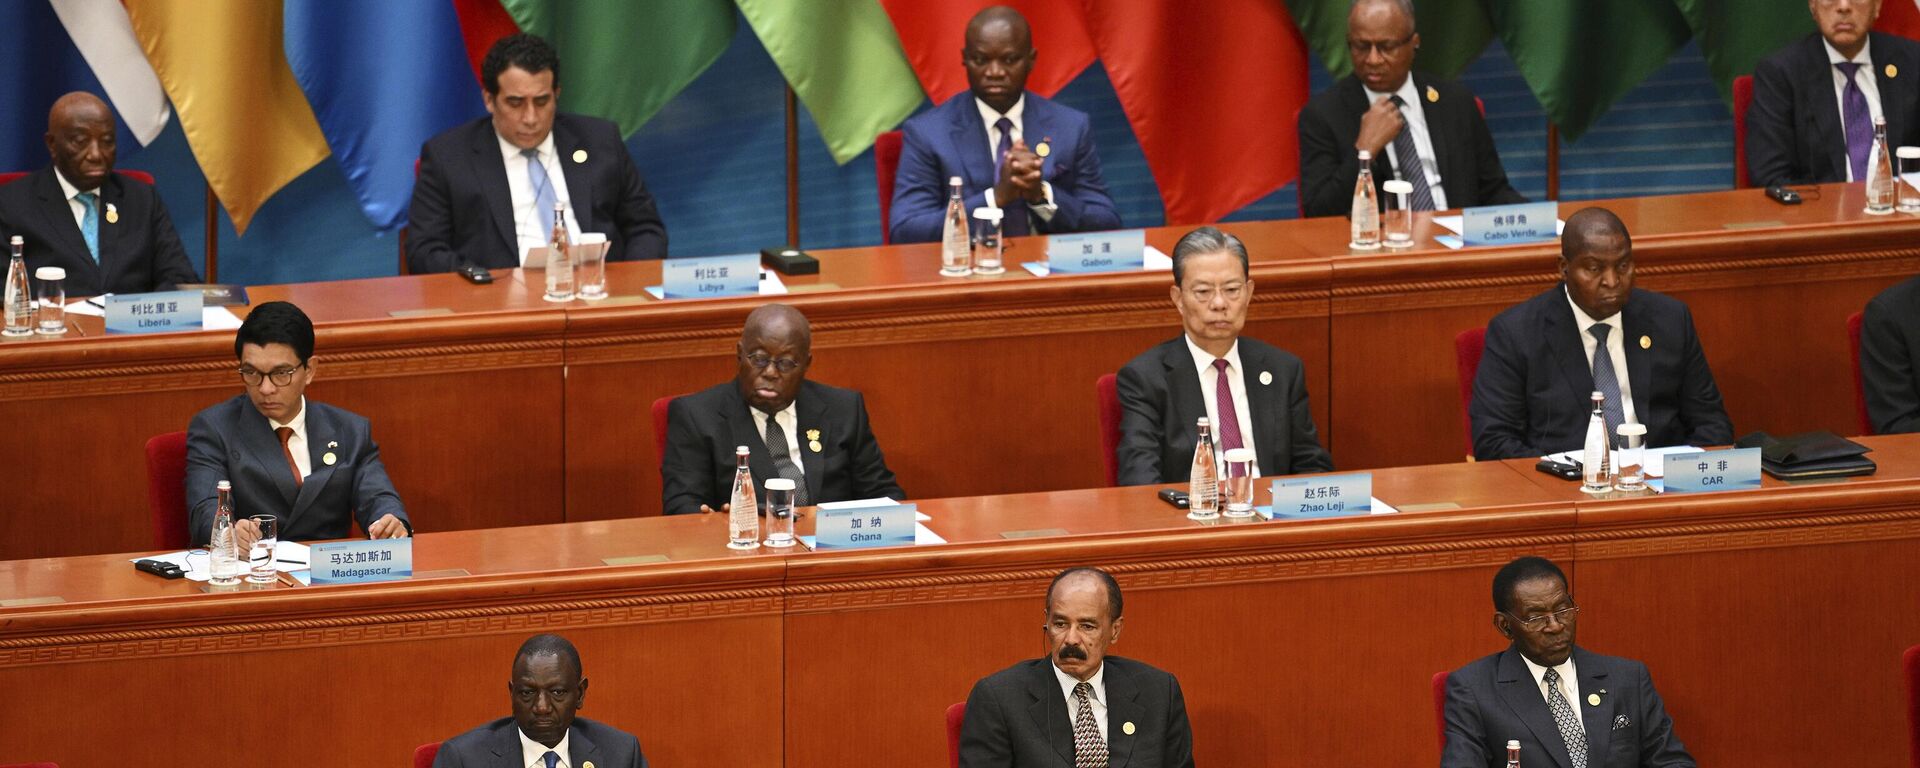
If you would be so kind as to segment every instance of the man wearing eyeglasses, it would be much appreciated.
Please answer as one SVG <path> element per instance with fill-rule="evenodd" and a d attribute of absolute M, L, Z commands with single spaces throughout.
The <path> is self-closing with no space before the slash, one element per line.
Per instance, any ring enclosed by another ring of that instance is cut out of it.
<path fill-rule="evenodd" d="M 1752 101 L 1748 109 L 1746 150 L 1749 176 L 1754 186 L 1865 181 L 1873 146 L 1872 118 L 1885 117 L 1889 147 L 1920 144 L 1920 43 L 1895 35 L 1870 31 L 1880 11 L 1881 0 L 1809 0 L 1808 6 L 1818 30 L 1763 58 L 1754 68 Z"/>
<path fill-rule="evenodd" d="M 1498 570 L 1493 581 L 1494 627 L 1512 643 L 1507 650 L 1477 660 L 1448 675 L 1444 709 L 1445 733 L 1441 768 L 1486 768 L 1506 765 L 1506 743 L 1518 739 L 1524 765 L 1570 768 L 1690 768 L 1696 764 L 1678 738 L 1644 663 L 1592 653 L 1574 644 L 1579 612 L 1563 572 L 1548 559 L 1520 557 Z"/>
<path fill-rule="evenodd" d="M 736 348 L 736 379 L 671 401 L 665 454 L 661 463 L 664 514 L 708 513 L 729 510 L 737 446 L 748 445 L 750 465 L 756 484 L 777 477 L 795 480 L 796 506 L 882 497 L 905 499 L 871 431 L 862 393 L 805 380 L 810 361 L 811 330 L 806 317 L 792 306 L 769 303 L 750 312 Z"/>
<path fill-rule="evenodd" d="M 435 757 L 434 768 L 644 768 L 648 763 L 635 736 L 575 714 L 584 704 L 588 687 L 579 653 L 571 641 L 554 634 L 540 634 L 526 640 L 515 655 L 508 687 L 514 715 L 485 724 L 444 742 Z"/>
<path fill-rule="evenodd" d="M 371 539 L 409 537 L 411 523 L 384 467 L 366 418 L 332 406 L 305 400 L 304 392 L 315 376 L 314 333 L 311 321 L 297 306 L 284 302 L 267 302 L 252 309 L 236 335 L 234 346 L 244 393 L 195 415 L 188 429 L 186 487 L 191 541 L 200 546 L 208 542 L 217 504 L 217 482 L 230 481 L 242 552 L 259 534 L 247 516 L 269 514 L 278 518 L 278 537 L 292 541 L 347 538 L 355 519 Z"/>
<path fill-rule="evenodd" d="M 1184 333 L 1137 356 L 1117 374 L 1117 389 L 1122 408 L 1120 443 L 1116 451 L 1121 485 L 1142 485 L 1187 481 L 1198 436 L 1197 418 L 1209 417 L 1217 449 L 1249 448 L 1256 453 L 1256 476 L 1331 471 L 1331 458 L 1318 442 L 1300 358 L 1265 342 L 1240 336 L 1254 290 L 1244 245 L 1237 238 L 1209 225 L 1186 234 L 1174 247 L 1170 298 L 1182 318 Z"/>
<path fill-rule="evenodd" d="M 1299 114 L 1300 168 L 1299 201 L 1302 216 L 1349 215 L 1359 169 L 1357 151 L 1371 152 L 1371 174 L 1377 186 L 1397 177 L 1413 185 L 1407 205 L 1415 211 L 1526 202 L 1508 181 L 1475 96 L 1462 85 L 1411 70 L 1420 43 L 1411 0 L 1356 0 L 1348 16 L 1348 46 L 1354 73 L 1313 98 Z M 1390 196 L 1379 194 L 1383 207 Z"/>

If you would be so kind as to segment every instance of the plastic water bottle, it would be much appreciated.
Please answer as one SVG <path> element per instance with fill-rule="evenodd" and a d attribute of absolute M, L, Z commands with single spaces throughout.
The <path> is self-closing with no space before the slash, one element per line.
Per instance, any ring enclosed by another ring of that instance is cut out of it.
<path fill-rule="evenodd" d="M 1350 212 L 1351 222 L 1351 236 L 1350 249 L 1369 250 L 1379 248 L 1381 244 L 1381 231 L 1377 193 L 1371 174 L 1371 153 L 1361 149 L 1358 153 L 1359 169 Z"/>
<path fill-rule="evenodd" d="M 236 585 L 240 583 L 243 568 L 236 533 L 234 529 L 232 494 L 230 482 L 223 480 L 217 483 L 218 501 L 210 538 L 209 555 L 209 583 L 216 585 Z"/>
<path fill-rule="evenodd" d="M 546 290 L 544 298 L 548 301 L 559 302 L 571 301 L 574 297 L 575 275 L 570 253 L 570 245 L 564 216 L 565 208 L 564 203 L 556 203 L 554 207 L 554 227 L 551 234 L 545 269 L 546 275 Z"/>
<path fill-rule="evenodd" d="M 729 548 L 748 550 L 759 547 L 759 535 L 758 512 L 754 480 L 749 465 L 749 448 L 743 445 L 736 448 L 736 471 L 732 489 L 729 516 Z"/>
<path fill-rule="evenodd" d="M 1188 497 L 1189 503 L 1188 518 L 1198 520 L 1207 520 L 1217 518 L 1219 510 L 1218 481 L 1218 464 L 1211 432 L 1210 421 L 1206 416 L 1197 419 L 1198 436 L 1190 472 Z"/>
<path fill-rule="evenodd" d="M 942 275 L 957 277 L 971 275 L 971 241 L 967 216 L 962 195 L 962 177 L 954 176 L 949 179 L 949 194 L 942 238 Z"/>
<path fill-rule="evenodd" d="M 1895 210 L 1896 194 L 1891 152 L 1887 140 L 1886 126 L 1883 117 L 1875 117 L 1873 121 L 1874 133 L 1872 153 L 1868 165 L 1866 183 L 1867 200 L 1866 213 L 1876 215 L 1890 214 Z"/>
<path fill-rule="evenodd" d="M 1520 742 L 1517 740 L 1509 740 L 1506 745 L 1507 751 L 1507 755 L 1506 768 L 1520 768 L 1520 761 L 1519 757 L 1520 749 Z"/>
<path fill-rule="evenodd" d="M 1612 489 L 1612 475 L 1610 464 L 1610 451 L 1611 441 L 1605 421 L 1604 410 L 1604 397 L 1600 391 L 1594 391 L 1591 395 L 1591 408 L 1589 425 L 1584 447 L 1582 491 L 1592 494 L 1605 493 Z"/>
<path fill-rule="evenodd" d="M 11 254 L 7 273 L 4 300 L 5 325 L 3 335 L 10 337 L 29 336 L 33 334 L 35 313 L 28 273 L 23 254 L 23 240 L 21 236 L 13 236 L 10 240 Z"/>

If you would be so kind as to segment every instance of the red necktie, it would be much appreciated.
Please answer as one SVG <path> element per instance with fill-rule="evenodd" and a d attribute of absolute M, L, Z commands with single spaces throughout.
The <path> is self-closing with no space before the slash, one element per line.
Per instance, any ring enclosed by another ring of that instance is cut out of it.
<path fill-rule="evenodd" d="M 276 430 L 285 456 L 296 483 L 297 488 L 303 485 L 304 478 L 290 449 L 289 441 L 295 432 L 291 427 L 280 427 Z"/>

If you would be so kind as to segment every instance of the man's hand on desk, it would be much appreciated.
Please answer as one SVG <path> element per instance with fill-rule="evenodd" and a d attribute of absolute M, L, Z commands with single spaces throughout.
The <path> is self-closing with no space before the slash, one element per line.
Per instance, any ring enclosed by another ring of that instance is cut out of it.
<path fill-rule="evenodd" d="M 369 539 L 377 539 L 406 538 L 409 534 L 407 528 L 392 513 L 383 516 L 368 527 Z"/>
<path fill-rule="evenodd" d="M 701 514 L 714 514 L 715 510 L 707 505 L 703 504 L 700 509 Z M 719 511 L 721 514 L 729 513 L 731 508 L 731 503 L 723 504 Z"/>

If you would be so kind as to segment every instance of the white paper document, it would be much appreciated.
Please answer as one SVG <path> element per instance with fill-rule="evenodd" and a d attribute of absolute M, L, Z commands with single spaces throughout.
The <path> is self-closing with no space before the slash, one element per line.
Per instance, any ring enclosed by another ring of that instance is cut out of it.
<path fill-rule="evenodd" d="M 1172 261 L 1170 256 L 1150 244 L 1144 247 L 1142 271 L 1170 271 L 1172 267 Z M 1048 262 L 1025 262 L 1020 265 L 1031 274 L 1042 277 L 1050 275 Z"/>
<path fill-rule="evenodd" d="M 1668 447 L 1645 449 L 1643 456 L 1644 477 L 1657 478 L 1663 477 L 1665 456 L 1672 454 L 1697 452 L 1704 449 L 1692 446 L 1672 446 Z M 1577 464 L 1584 462 L 1584 450 L 1561 452 L 1545 456 L 1541 458 L 1560 462 Z M 1620 451 L 1616 449 L 1610 452 L 1610 464 L 1616 468 L 1620 465 Z"/>
<path fill-rule="evenodd" d="M 899 505 L 899 501 L 886 497 L 876 497 L 878 498 L 820 503 L 817 508 L 823 510 L 862 508 L 880 506 Z M 926 522 L 932 519 L 928 514 L 916 510 L 916 522 Z"/>
<path fill-rule="evenodd" d="M 194 549 L 155 555 L 129 558 L 129 562 L 137 562 L 141 560 L 152 560 L 169 563 L 181 567 L 189 580 L 205 582 L 209 579 L 210 557 L 205 549 Z M 310 561 L 310 547 L 306 544 L 289 541 L 280 541 L 275 546 L 276 572 L 294 572 L 308 570 Z"/>

